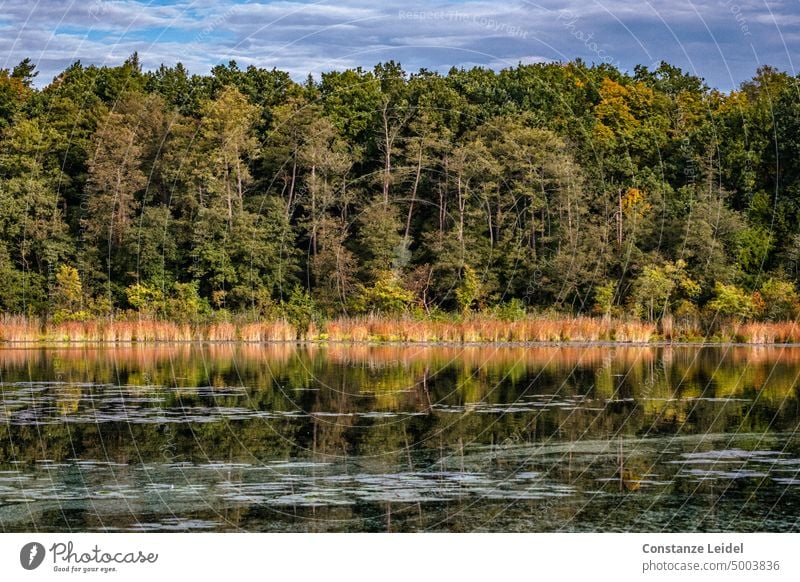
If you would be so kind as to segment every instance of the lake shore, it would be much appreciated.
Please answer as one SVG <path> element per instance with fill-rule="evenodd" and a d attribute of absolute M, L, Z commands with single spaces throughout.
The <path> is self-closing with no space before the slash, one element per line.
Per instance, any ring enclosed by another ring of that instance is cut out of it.
<path fill-rule="evenodd" d="M 0 317 L 0 345 L 29 345 L 167 343 L 248 343 L 303 342 L 354 344 L 447 345 L 625 345 L 800 345 L 800 326 L 795 322 L 749 322 L 718 325 L 713 333 L 705 333 L 696 326 L 665 325 L 635 320 L 586 317 L 529 317 L 510 321 L 486 316 L 477 315 L 452 320 L 421 320 L 406 318 L 360 317 L 334 319 L 317 324 L 313 323 L 303 332 L 286 320 L 194 323 L 186 323 L 146 319 L 117 319 L 47 323 L 19 316 Z"/>

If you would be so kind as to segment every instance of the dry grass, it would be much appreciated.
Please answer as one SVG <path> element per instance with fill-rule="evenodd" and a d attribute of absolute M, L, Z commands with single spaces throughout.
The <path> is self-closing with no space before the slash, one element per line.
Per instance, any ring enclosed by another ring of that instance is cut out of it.
<path fill-rule="evenodd" d="M 800 326 L 795 322 L 764 322 L 762 323 L 748 323 L 739 325 L 733 332 L 734 339 L 743 343 L 764 344 L 796 343 L 800 342 Z"/>
<path fill-rule="evenodd" d="M 305 337 L 310 340 L 353 342 L 466 343 L 608 342 L 629 343 L 646 343 L 656 340 L 676 341 L 700 338 L 700 330 L 663 321 L 659 330 L 655 324 L 636 320 L 583 317 L 534 316 L 514 321 L 506 321 L 486 316 L 476 315 L 461 319 L 437 320 L 420 320 L 409 318 L 355 317 L 335 319 L 319 326 L 312 325 Z M 38 321 L 21 316 L 0 316 L 0 342 L 41 342 L 64 343 L 103 342 L 115 343 L 182 342 L 291 342 L 297 338 L 297 330 L 284 320 L 255 322 L 219 322 L 204 324 L 191 324 L 152 320 L 100 320 L 84 322 L 68 322 L 41 326 Z M 711 341 L 761 344 L 800 343 L 800 325 L 794 322 L 755 322 L 724 326 Z"/>
<path fill-rule="evenodd" d="M 219 322 L 199 325 L 155 320 L 101 320 L 81 322 L 67 322 L 46 325 L 42 328 L 37 321 L 20 316 L 0 316 L 0 342 L 29 342 L 68 343 L 101 342 L 117 343 L 154 342 L 232 342 L 236 341 L 257 342 L 292 341 L 296 339 L 296 332 L 293 326 L 282 320 L 276 321 L 237 324 L 228 322 Z"/>
<path fill-rule="evenodd" d="M 40 334 L 39 324 L 35 321 L 22 316 L 16 316 L 2 315 L 0 318 L 0 342 L 10 342 L 33 341 L 39 338 Z"/>
<path fill-rule="evenodd" d="M 113 342 L 117 343 L 140 342 L 175 342 L 194 341 L 202 339 L 192 327 L 186 324 L 161 321 L 142 320 L 132 321 L 113 321 L 99 320 L 84 322 L 66 322 L 55 325 L 46 326 L 39 339 L 46 342 L 64 342 L 68 343 L 83 342 Z M 21 341 L 37 341 L 29 338 Z"/>
<path fill-rule="evenodd" d="M 448 343 L 489 343 L 593 341 L 648 342 L 655 337 L 656 330 L 653 324 L 633 321 L 608 320 L 586 317 L 564 318 L 529 318 L 517 321 L 505 321 L 493 318 L 477 317 L 454 321 L 421 321 L 401 318 L 391 319 L 372 317 L 357 318 L 340 318 L 327 323 L 320 339 L 357 342 L 367 341 L 439 342 Z"/>
<path fill-rule="evenodd" d="M 291 341 L 296 339 L 296 331 L 294 327 L 287 322 L 281 320 L 277 321 L 252 323 L 242 325 L 239 329 L 239 339 L 246 342 L 260 342 Z"/>

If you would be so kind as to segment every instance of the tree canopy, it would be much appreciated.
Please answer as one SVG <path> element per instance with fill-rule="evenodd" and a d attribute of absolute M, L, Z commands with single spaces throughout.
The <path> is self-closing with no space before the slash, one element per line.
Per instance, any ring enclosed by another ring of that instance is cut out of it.
<path fill-rule="evenodd" d="M 800 97 L 796 78 L 766 66 L 735 91 L 724 94 L 666 62 L 652 70 L 639 65 L 632 74 L 581 62 L 522 65 L 498 71 L 480 68 L 408 73 L 397 62 L 328 73 L 300 85 L 283 71 L 227 64 L 214 67 L 208 75 L 191 75 L 182 64 L 142 72 L 135 54 L 118 67 L 86 66 L 77 61 L 40 90 L 34 86 L 35 68 L 28 58 L 0 76 L 0 311 L 50 317 L 92 317 L 128 310 L 167 316 L 169 301 L 190 302 L 196 312 L 240 312 L 270 318 L 301 296 L 323 315 L 375 312 L 466 313 L 506 304 L 518 309 L 556 309 L 567 313 L 628 314 L 650 320 L 709 309 L 725 316 L 773 319 L 796 316 L 800 265 Z"/>

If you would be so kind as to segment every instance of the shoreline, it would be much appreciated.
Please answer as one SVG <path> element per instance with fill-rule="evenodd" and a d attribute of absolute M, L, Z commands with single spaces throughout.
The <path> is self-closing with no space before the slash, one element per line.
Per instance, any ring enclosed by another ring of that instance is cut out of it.
<path fill-rule="evenodd" d="M 512 348 L 537 347 L 598 347 L 665 348 L 669 347 L 690 348 L 725 347 L 777 347 L 800 348 L 800 342 L 746 342 L 722 341 L 670 341 L 656 340 L 648 342 L 639 342 L 604 340 L 542 341 L 472 341 L 468 342 L 444 341 L 319 340 L 246 340 L 236 339 L 214 340 L 201 339 L 193 340 L 166 340 L 0 340 L 0 349 L 6 348 L 95 347 L 122 347 L 168 345 L 230 345 L 267 346 L 271 345 L 356 346 L 361 347 L 365 346 L 420 347 Z"/>
<path fill-rule="evenodd" d="M 800 326 L 796 321 L 748 322 L 726 321 L 702 325 L 698 322 L 657 322 L 584 316 L 530 316 L 517 319 L 503 319 L 479 313 L 466 316 L 431 320 L 381 316 L 343 317 L 321 321 L 255 320 L 242 319 L 186 322 L 152 319 L 101 319 L 53 323 L 19 316 L 0 316 L 0 345 L 76 345 L 80 344 L 125 345 L 140 343 L 228 343 L 258 344 L 306 342 L 320 344 L 385 345 L 500 346 L 545 346 L 586 345 L 617 346 L 800 345 Z"/>

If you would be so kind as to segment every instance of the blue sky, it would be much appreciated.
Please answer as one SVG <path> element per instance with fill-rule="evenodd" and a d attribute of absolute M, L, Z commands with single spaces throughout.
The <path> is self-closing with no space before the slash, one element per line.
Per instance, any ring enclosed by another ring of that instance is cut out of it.
<path fill-rule="evenodd" d="M 137 50 L 145 69 L 181 61 L 193 72 L 203 73 L 214 65 L 234 59 L 242 66 L 253 65 L 288 70 L 296 79 L 328 70 L 371 65 L 394 58 L 411 72 L 423 67 L 444 72 L 452 66 L 486 66 L 498 69 L 524 63 L 581 58 L 588 62 L 609 62 L 629 71 L 636 64 L 650 65 L 664 59 L 706 79 L 709 85 L 728 91 L 752 76 L 757 67 L 766 63 L 795 74 L 793 57 L 800 45 L 800 3 L 796 1 L 715 0 L 631 1 L 462 1 L 426 2 L 418 0 L 370 2 L 360 0 L 316 1 L 194 1 L 76 0 L 63 2 L 43 0 L 0 0 L 0 67 L 10 67 L 26 56 L 34 60 L 41 72 L 38 84 L 44 84 L 71 62 L 117 64 Z"/>

